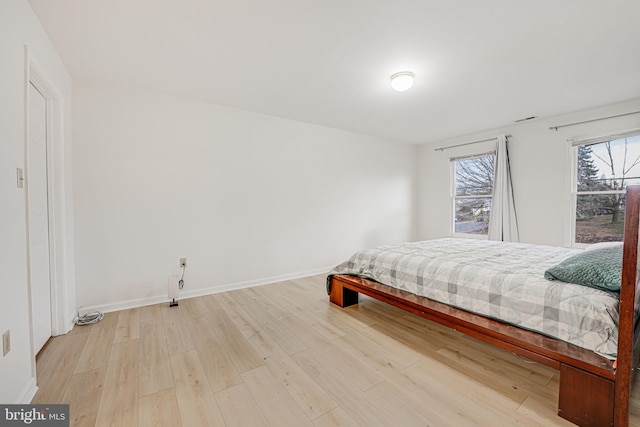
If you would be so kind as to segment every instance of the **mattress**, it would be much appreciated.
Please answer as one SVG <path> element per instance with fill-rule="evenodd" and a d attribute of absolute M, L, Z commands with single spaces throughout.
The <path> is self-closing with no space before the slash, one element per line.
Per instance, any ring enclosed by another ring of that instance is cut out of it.
<path fill-rule="evenodd" d="M 579 285 L 544 279 L 544 271 L 582 250 L 547 246 L 490 241 L 475 239 L 445 238 L 362 250 L 332 270 L 330 274 L 344 274 L 362 277 L 461 309 L 553 337 L 590 350 L 611 359 L 617 356 L 619 294 Z"/>

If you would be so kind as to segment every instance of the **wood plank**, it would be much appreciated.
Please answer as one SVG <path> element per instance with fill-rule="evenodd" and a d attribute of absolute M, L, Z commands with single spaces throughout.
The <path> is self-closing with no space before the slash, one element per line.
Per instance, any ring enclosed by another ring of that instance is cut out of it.
<path fill-rule="evenodd" d="M 525 417 L 526 420 L 532 424 L 535 423 L 541 426 L 547 426 L 551 425 L 565 427 L 576 427 L 574 424 L 558 416 L 557 410 L 558 394 L 558 384 L 556 381 L 556 386 L 553 388 L 531 390 L 522 404 L 517 408 L 517 412 Z M 636 425 L 632 423 L 629 425 L 633 426 Z"/>
<path fill-rule="evenodd" d="M 362 426 L 373 427 L 379 427 L 396 426 L 395 417 L 389 412 L 389 408 L 385 405 L 380 405 L 353 383 L 354 376 L 350 374 L 344 375 L 344 371 L 340 371 L 331 363 L 324 360 L 323 356 L 312 350 L 294 354 L 292 358 L 306 371 L 308 375 L 338 402 L 343 409 Z"/>
<path fill-rule="evenodd" d="M 308 356 L 313 354 L 315 359 L 322 359 L 323 365 L 332 367 L 335 375 L 345 378 L 350 378 L 350 383 L 361 390 L 367 390 L 384 380 L 379 374 L 351 356 L 338 347 L 327 347 L 321 348 L 315 348 L 297 354 L 293 356 L 294 360 L 298 360 L 298 354 L 303 354 Z"/>
<path fill-rule="evenodd" d="M 89 333 L 91 328 L 95 324 L 87 325 L 80 325 L 74 324 L 73 328 L 64 336 L 67 336 L 80 333 Z"/>
<path fill-rule="evenodd" d="M 139 339 L 140 309 L 135 308 L 133 309 L 126 310 L 119 312 L 115 334 L 113 342 L 114 344 Z"/>
<path fill-rule="evenodd" d="M 445 418 L 451 421 L 455 421 L 455 425 L 487 425 L 508 427 L 522 423 L 515 411 L 526 397 L 525 393 L 514 390 L 510 396 L 501 393 L 506 390 L 495 385 L 494 378 L 483 378 L 485 382 L 481 382 L 458 371 L 458 368 L 449 366 L 450 361 L 436 353 L 434 357 L 439 359 L 426 358 L 417 363 L 406 370 L 406 376 L 420 389 L 408 395 L 421 395 L 435 406 Z M 407 385 L 407 390 L 413 389 L 411 385 Z"/>
<path fill-rule="evenodd" d="M 310 419 L 334 407 L 336 404 L 332 397 L 316 384 L 304 371 L 277 343 L 268 333 L 253 329 L 248 329 L 241 332 L 252 345 L 270 371 L 286 388 L 289 393 Z"/>
<path fill-rule="evenodd" d="M 227 349 L 223 347 L 214 334 L 210 322 L 206 316 L 187 320 L 187 326 L 190 330 L 194 341 L 195 349 L 200 358 L 201 364 L 209 385 L 212 392 L 217 392 L 240 383 L 242 380 L 237 370 L 230 354 Z"/>
<path fill-rule="evenodd" d="M 315 304 L 326 302 L 327 293 L 326 292 L 326 283 L 327 273 L 323 273 L 317 275 L 294 279 L 288 281 L 294 286 L 284 285 L 288 282 L 280 282 L 275 284 L 275 286 L 279 286 L 277 292 L 289 295 L 297 301 L 302 301 L 304 305 L 308 303 Z"/>
<path fill-rule="evenodd" d="M 295 307 L 297 303 L 296 301 L 291 299 L 285 294 L 272 291 L 278 284 L 272 284 L 270 285 L 265 285 L 256 287 L 251 289 L 259 296 L 261 305 L 275 318 L 279 320 L 290 315 L 291 315 L 291 307 Z M 292 286 L 289 284 L 288 289 Z M 288 284 L 288 282 L 284 282 L 283 283 Z"/>
<path fill-rule="evenodd" d="M 400 391 L 395 393 L 405 394 L 406 403 L 412 406 L 435 425 L 483 425 L 479 420 L 485 419 L 487 423 L 493 413 L 485 410 L 474 402 L 455 405 L 447 405 L 448 401 L 452 399 L 457 402 L 457 398 L 462 392 L 457 390 L 453 395 L 448 394 L 446 389 L 442 390 L 439 382 L 433 380 L 434 375 L 429 372 L 419 372 L 425 376 L 407 374 L 408 370 L 388 362 L 375 351 L 368 352 L 350 352 L 353 358 L 364 365 L 376 371 L 377 374 L 384 378 L 388 388 L 393 389 L 397 387 Z M 436 352 L 430 352 L 423 355 L 421 360 L 439 356 Z M 378 391 L 373 400 L 383 401 L 382 390 Z M 466 389 L 465 378 L 463 375 L 459 385 L 460 390 Z M 347 340 L 349 335 L 332 342 L 336 345 Z M 392 398 L 384 406 L 393 408 Z M 442 371 L 447 369 L 446 365 L 435 369 Z M 500 421 L 492 422 L 492 424 L 501 425 Z M 510 420 L 506 425 L 511 425 L 515 421 Z M 423 404 L 430 401 L 429 405 Z M 449 375 L 445 372 L 441 375 Z M 374 388 L 380 387 L 377 384 Z M 515 409 L 512 405 L 511 410 Z"/>
<path fill-rule="evenodd" d="M 374 318 L 361 316 L 357 309 L 358 305 L 344 309 L 334 305 L 326 302 L 322 304 L 308 305 L 305 308 L 318 317 L 340 330 L 347 332 L 350 330 L 355 330 L 369 326 L 380 320 L 378 318 Z"/>
<path fill-rule="evenodd" d="M 375 312 L 377 316 L 382 316 L 390 320 L 395 320 L 401 317 L 407 317 L 407 312 L 399 308 L 384 302 L 375 299 L 367 296 L 361 296 L 361 302 L 359 303 L 363 308 L 371 310 Z"/>
<path fill-rule="evenodd" d="M 179 353 L 189 351 L 195 349 L 190 332 L 180 311 L 180 307 L 168 307 L 168 306 L 161 309 L 163 325 L 167 347 L 168 355 L 172 356 Z"/>
<path fill-rule="evenodd" d="M 211 390 L 200 359 L 195 350 L 171 356 L 170 361 L 175 386 L 175 390 L 182 426 L 221 426 L 225 425 L 217 403 Z"/>
<path fill-rule="evenodd" d="M 527 417 L 527 418 L 544 426 L 548 425 L 569 426 L 573 424 L 557 416 L 557 405 L 559 394 L 559 372 L 557 372 L 547 385 L 542 388 L 536 388 L 531 390 L 527 390 L 528 395 L 524 402 L 518 407 L 517 411 Z"/>
<path fill-rule="evenodd" d="M 253 303 L 244 306 L 245 311 L 250 314 L 252 321 L 252 325 L 256 330 L 263 331 L 273 338 L 282 349 L 290 355 L 307 349 L 309 347 L 298 337 L 297 337 L 289 323 L 280 322 L 269 313 L 261 304 Z"/>
<path fill-rule="evenodd" d="M 247 386 L 269 424 L 276 426 L 287 427 L 312 426 L 312 424 L 301 409 L 296 404 L 286 390 L 275 378 L 269 371 L 265 365 L 242 374 L 243 381 Z"/>
<path fill-rule="evenodd" d="M 59 345 L 55 348 L 50 356 L 46 365 L 48 369 L 37 370 L 37 382 L 39 389 L 31 403 L 45 403 L 61 402 L 68 384 L 74 371 L 89 336 L 89 334 L 83 333 L 65 336 Z"/>
<path fill-rule="evenodd" d="M 222 305 L 218 298 L 217 299 L 217 294 L 208 294 L 210 295 L 205 295 L 201 297 L 204 303 L 207 308 L 207 313 L 213 311 L 222 309 Z"/>
<path fill-rule="evenodd" d="M 240 331 L 251 344 L 258 354 L 263 360 L 268 357 L 275 357 L 288 355 L 269 334 L 260 330 L 253 329 L 249 330 Z"/>
<path fill-rule="evenodd" d="M 176 396 L 174 388 L 172 387 L 144 397 L 140 398 L 139 403 L 139 426 L 142 427 L 181 427 L 182 425 L 178 408 Z"/>
<path fill-rule="evenodd" d="M 441 412 L 432 410 L 430 411 L 421 410 L 413 404 L 406 393 L 400 388 L 389 382 L 386 381 L 378 384 L 366 392 L 371 399 L 379 405 L 384 405 L 394 418 L 396 425 L 409 427 L 411 426 L 420 427 L 432 425 L 449 425 L 458 427 L 462 425 L 456 422 L 454 424 L 451 419 L 444 418 Z"/>
<path fill-rule="evenodd" d="M 461 337 L 464 335 L 450 329 L 441 327 L 433 322 L 422 319 L 415 316 L 410 316 L 420 321 L 416 323 L 404 316 L 393 319 L 378 318 L 384 320 L 373 323 L 368 326 L 363 333 L 370 335 L 381 336 L 387 337 L 395 343 L 404 342 L 409 347 L 415 347 L 416 351 L 428 350 L 429 351 L 434 351 L 446 345 L 450 340 L 452 336 Z M 427 340 L 418 338 L 428 336 Z"/>
<path fill-rule="evenodd" d="M 330 334 L 330 338 L 327 337 L 327 334 L 323 334 L 323 330 L 317 330 L 310 327 L 302 321 L 300 320 L 298 316 L 289 316 L 281 321 L 279 322 L 285 327 L 289 329 L 289 333 L 298 340 L 306 345 L 307 348 L 316 347 L 326 347 L 330 341 L 336 338 L 336 336 Z"/>
<path fill-rule="evenodd" d="M 139 308 L 140 312 L 140 322 L 150 321 L 155 322 L 162 322 L 162 314 L 161 312 L 163 307 L 168 306 L 168 302 L 164 304 L 157 304 L 145 306 Z"/>
<path fill-rule="evenodd" d="M 138 407 L 139 349 L 139 342 L 135 340 L 126 340 L 113 345 L 106 373 L 104 386 L 96 422 L 96 426 L 129 426 L 134 427 L 138 425 Z M 131 316 L 119 316 L 119 319 L 126 318 L 135 321 Z"/>
<path fill-rule="evenodd" d="M 475 338 L 469 337 L 461 332 L 455 330 L 424 318 L 408 313 L 393 320 L 393 323 L 403 326 L 410 330 L 414 331 L 418 334 L 428 334 L 430 342 L 438 341 L 438 345 L 435 347 L 442 347 L 448 344 L 453 340 L 469 338 L 477 342 L 481 342 Z"/>
<path fill-rule="evenodd" d="M 253 288 L 245 288 L 237 290 L 231 291 L 230 290 L 229 294 L 238 304 L 243 305 L 252 304 L 261 301 L 261 297 L 256 292 Z"/>
<path fill-rule="evenodd" d="M 471 369 L 492 376 L 498 373 L 507 374 L 503 377 L 514 380 L 508 387 L 525 388 L 528 384 L 547 385 L 558 371 L 516 355 L 491 345 L 469 337 L 463 337 L 459 340 L 453 340 L 437 352 L 453 359 L 464 359 L 464 363 L 472 367 Z M 471 356 L 469 350 L 475 350 Z"/>
<path fill-rule="evenodd" d="M 146 396 L 171 387 L 173 386 L 173 382 L 167 349 L 162 324 L 155 321 L 146 321 L 141 323 L 140 340 L 140 361 L 139 396 Z"/>
<path fill-rule="evenodd" d="M 105 367 L 108 365 L 112 344 L 114 340 L 119 313 L 116 312 L 112 313 L 106 313 L 101 321 L 96 324 L 83 326 L 90 330 L 89 336 L 78 363 L 74 372 L 77 373 L 94 370 Z"/>
<path fill-rule="evenodd" d="M 262 358 L 258 355 L 229 317 L 223 310 L 210 311 L 205 317 L 209 323 L 209 330 L 213 335 L 219 346 L 226 349 L 226 351 L 237 372 L 241 373 L 258 367 L 264 365 Z"/>
<path fill-rule="evenodd" d="M 73 375 L 67 387 L 62 402 L 69 403 L 69 414 L 70 418 L 69 422 L 70 426 L 85 427 L 91 427 L 95 425 L 100 403 L 107 368 L 104 367 L 96 370 L 87 371 Z"/>
<path fill-rule="evenodd" d="M 182 315 L 187 319 L 191 319 L 203 316 L 210 310 L 209 306 L 206 301 L 204 297 L 195 297 L 191 298 L 179 300 L 179 310 Z"/>
<path fill-rule="evenodd" d="M 265 363 L 271 373 L 285 388 L 289 394 L 307 416 L 309 419 L 313 419 L 338 406 L 337 402 L 325 391 L 287 354 L 279 356 L 265 358 Z"/>
<path fill-rule="evenodd" d="M 40 369 L 44 369 L 45 365 L 52 355 L 59 344 L 64 338 L 64 336 L 57 336 L 49 338 L 45 344 L 41 350 L 40 350 L 36 356 L 36 361 L 37 365 Z"/>
<path fill-rule="evenodd" d="M 445 347 L 437 352 L 444 357 L 434 357 L 439 363 L 443 363 L 451 369 L 463 375 L 468 379 L 481 384 L 490 384 L 492 389 L 499 391 L 501 395 L 507 397 L 513 401 L 516 406 L 522 403 L 526 397 L 529 390 L 539 389 L 543 387 L 540 383 L 532 381 L 520 375 L 508 373 L 506 367 L 504 371 L 500 370 L 500 360 L 493 361 L 489 360 L 484 361 L 475 359 L 475 353 L 471 353 L 467 350 L 453 351 Z"/>
<path fill-rule="evenodd" d="M 252 427 L 269 426 L 265 418 L 257 405 L 246 384 L 242 383 L 214 394 L 220 409 L 221 413 L 227 427 L 239 427 L 250 426 Z"/>
<path fill-rule="evenodd" d="M 222 308 L 232 320 L 238 329 L 241 331 L 252 328 L 250 317 L 242 307 L 235 299 L 231 297 L 230 292 L 215 294 L 216 299 L 220 302 Z"/>
<path fill-rule="evenodd" d="M 264 332 L 252 329 L 241 331 L 252 345 L 272 374 L 287 390 L 294 400 L 310 419 L 312 419 L 333 408 L 337 405 L 330 395 L 325 391 L 283 350 L 278 345 L 274 339 Z"/>
<path fill-rule="evenodd" d="M 334 345 L 355 359 L 361 361 L 375 371 L 387 366 L 396 369 L 402 370 L 412 365 L 425 357 L 425 355 L 415 351 L 402 343 L 391 341 L 390 346 L 385 342 L 380 342 L 363 335 L 346 335 L 333 342 Z"/>
<path fill-rule="evenodd" d="M 361 427 L 342 407 L 338 407 L 313 420 L 314 427 Z"/>
<path fill-rule="evenodd" d="M 319 335 L 325 340 L 329 341 L 347 334 L 341 329 L 324 320 L 310 312 L 303 307 L 294 305 L 290 307 L 289 314 L 288 316 L 284 316 L 283 318 L 290 317 L 294 317 L 288 322 L 296 325 L 300 325 L 299 328 L 304 328 L 309 331 L 313 331 L 315 334 Z"/>

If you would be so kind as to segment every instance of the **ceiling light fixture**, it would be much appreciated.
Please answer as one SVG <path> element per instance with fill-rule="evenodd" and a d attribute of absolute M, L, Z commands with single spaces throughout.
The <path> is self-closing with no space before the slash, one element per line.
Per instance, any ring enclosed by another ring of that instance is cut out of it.
<path fill-rule="evenodd" d="M 409 89 L 413 86 L 414 78 L 414 74 L 408 71 L 404 71 L 396 73 L 391 76 L 391 85 L 393 89 L 399 92 L 405 91 Z"/>

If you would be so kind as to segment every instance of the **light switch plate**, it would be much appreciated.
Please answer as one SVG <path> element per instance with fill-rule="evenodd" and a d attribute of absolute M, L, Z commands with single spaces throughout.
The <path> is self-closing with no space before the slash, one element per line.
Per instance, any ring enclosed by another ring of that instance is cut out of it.
<path fill-rule="evenodd" d="M 24 188 L 24 176 L 23 169 L 21 168 L 17 168 L 17 187 L 20 188 Z"/>
<path fill-rule="evenodd" d="M 7 355 L 11 349 L 10 338 L 10 330 L 6 330 L 2 335 L 2 337 L 3 357 Z"/>

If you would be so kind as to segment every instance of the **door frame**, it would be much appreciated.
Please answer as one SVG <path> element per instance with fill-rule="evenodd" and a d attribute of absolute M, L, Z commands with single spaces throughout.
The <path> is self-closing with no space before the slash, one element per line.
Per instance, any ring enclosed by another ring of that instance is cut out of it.
<path fill-rule="evenodd" d="M 69 307 L 70 284 L 74 280 L 69 280 L 73 272 L 67 268 L 69 257 L 72 257 L 65 239 L 68 235 L 65 222 L 67 216 L 65 211 L 66 201 L 64 179 L 67 174 L 64 168 L 64 131 L 63 98 L 29 48 L 25 44 L 25 84 L 24 89 L 25 109 L 24 113 L 25 141 L 24 149 L 25 167 L 25 177 L 29 176 L 28 146 L 29 142 L 29 85 L 33 84 L 46 100 L 47 127 L 46 144 L 48 214 L 50 267 L 49 272 L 51 291 L 51 312 L 52 336 L 65 334 L 72 328 L 74 317 L 69 313 L 74 313 L 76 307 Z M 31 313 L 31 269 L 29 251 L 29 199 L 28 195 L 29 183 L 27 181 L 25 197 L 28 294 L 29 298 L 30 344 L 33 352 L 33 325 Z M 35 353 L 32 360 L 35 364 Z"/>
<path fill-rule="evenodd" d="M 29 103 L 28 132 L 36 131 L 37 137 L 37 142 L 32 134 L 28 136 L 27 152 L 26 183 L 25 193 L 26 197 L 28 219 L 26 223 L 28 256 L 31 307 L 33 346 L 33 351 L 36 355 L 53 334 L 53 323 L 51 282 L 52 278 L 50 260 L 52 249 L 49 227 L 50 221 L 49 202 L 48 153 L 49 125 L 49 118 L 47 100 L 36 86 L 31 81 L 28 89 Z M 40 208 L 44 207 L 44 211 L 33 212 L 32 202 Z M 36 245 L 39 249 L 34 254 L 32 245 Z M 35 212 L 39 216 L 43 214 L 44 218 L 33 217 Z M 42 243 L 47 244 L 40 249 Z M 37 282 L 33 281 L 37 274 Z M 40 108 L 34 108 L 33 103 Z M 37 185 L 38 191 L 33 190 Z M 42 267 L 47 267 L 45 272 Z M 44 205 L 40 206 L 43 201 Z"/>

